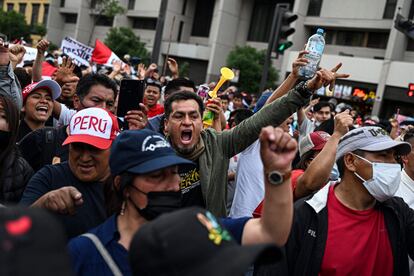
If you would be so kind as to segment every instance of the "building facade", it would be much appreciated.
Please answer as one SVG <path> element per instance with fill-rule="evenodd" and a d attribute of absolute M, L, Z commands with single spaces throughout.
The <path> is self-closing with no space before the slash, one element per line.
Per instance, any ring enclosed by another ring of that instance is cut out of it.
<path fill-rule="evenodd" d="M 306 42 L 309 36 L 313 34 L 318 27 L 324 28 L 326 32 L 326 46 L 321 63 L 321 67 L 330 68 L 339 62 L 344 63 L 340 71 L 351 74 L 348 80 L 339 81 L 334 91 L 321 91 L 326 94 L 341 99 L 346 98 L 345 102 L 372 108 L 372 113 L 383 118 L 388 118 L 399 110 L 400 114 L 414 116 L 414 97 L 407 96 L 408 84 L 414 82 L 414 41 L 409 39 L 403 34 L 394 28 L 394 19 L 397 13 L 412 19 L 414 12 L 414 4 L 412 0 L 317 0 L 296 0 L 293 12 L 299 15 L 299 19 L 293 23 L 296 31 L 292 38 L 294 45 L 290 51 L 285 54 L 281 71 L 287 72 L 291 70 L 290 65 Z"/>
<path fill-rule="evenodd" d="M 414 81 L 414 42 L 393 28 L 393 19 L 397 13 L 413 18 L 413 0 L 290 0 L 169 0 L 166 13 L 161 47 L 160 64 L 167 53 L 176 58 L 180 63 L 189 62 L 189 75 L 197 82 L 214 81 L 219 78 L 219 69 L 225 64 L 228 53 L 237 45 L 247 45 L 260 49 L 266 49 L 275 4 L 290 2 L 292 11 L 300 17 L 292 24 L 297 31 L 291 36 L 294 46 L 277 59 L 272 59 L 273 64 L 281 71 L 280 76 L 285 76 L 291 69 L 291 64 L 309 37 L 319 26 L 326 30 L 326 47 L 321 63 L 322 67 L 332 67 L 339 62 L 344 63 L 341 71 L 352 74 L 349 79 L 338 81 L 335 91 L 318 91 L 323 95 L 332 96 L 372 113 L 384 117 L 391 115 L 399 105 L 401 114 L 412 116 L 414 112 L 411 107 L 414 102 L 414 98 L 408 96 L 406 92 L 409 83 Z M 155 33 L 161 0 L 119 0 L 126 12 L 111 18 L 101 18 L 97 20 L 93 10 L 94 0 L 51 0 L 48 25 L 48 38 L 59 45 L 63 37 L 69 36 L 83 43 L 93 45 L 96 38 L 103 40 L 111 27 L 127 26 L 132 28 L 151 52 L 154 43 Z"/>
<path fill-rule="evenodd" d="M 11 11 L 13 10 L 24 15 L 26 19 L 26 23 L 29 25 L 33 25 L 37 24 L 42 25 L 47 25 L 47 22 L 49 10 L 49 4 L 50 0 L 24 0 L 26 1 L 18 0 L 4 0 L 0 2 L 0 7 L 5 11 Z"/>

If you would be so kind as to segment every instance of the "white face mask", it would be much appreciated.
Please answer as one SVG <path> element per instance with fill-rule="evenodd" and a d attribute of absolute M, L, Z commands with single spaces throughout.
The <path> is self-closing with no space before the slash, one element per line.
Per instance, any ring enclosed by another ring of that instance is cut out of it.
<path fill-rule="evenodd" d="M 370 194 L 378 201 L 383 202 L 388 199 L 394 196 L 398 189 L 400 184 L 401 174 L 401 166 L 396 163 L 384 163 L 372 162 L 358 155 L 354 155 L 359 158 L 371 164 L 372 165 L 373 175 L 371 179 L 367 180 L 363 179 L 360 175 L 355 172 L 354 173 L 357 177 L 363 181 L 363 184 Z"/>

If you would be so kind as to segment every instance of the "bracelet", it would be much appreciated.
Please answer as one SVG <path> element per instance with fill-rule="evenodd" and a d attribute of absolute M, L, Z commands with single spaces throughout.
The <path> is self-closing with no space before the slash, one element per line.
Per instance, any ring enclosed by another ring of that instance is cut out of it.
<path fill-rule="evenodd" d="M 306 98 L 310 98 L 313 93 L 313 91 L 309 90 L 307 86 L 308 79 L 299 83 L 295 88 L 295 89 L 302 97 Z"/>

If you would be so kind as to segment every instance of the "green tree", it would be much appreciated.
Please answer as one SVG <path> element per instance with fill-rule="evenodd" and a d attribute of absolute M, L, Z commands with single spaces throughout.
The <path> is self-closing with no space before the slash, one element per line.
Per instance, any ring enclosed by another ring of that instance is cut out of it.
<path fill-rule="evenodd" d="M 91 43 L 92 36 L 95 30 L 96 23 L 103 17 L 110 18 L 108 19 L 113 19 L 117 14 L 121 14 L 125 12 L 125 8 L 120 5 L 118 0 L 91 0 L 90 3 L 91 8 L 93 9 L 93 13 L 95 14 L 93 25 L 91 35 L 90 35 L 88 44 L 90 45 Z"/>
<path fill-rule="evenodd" d="M 121 58 L 126 54 L 128 54 L 131 56 L 136 56 L 141 58 L 141 60 L 146 61 L 150 57 L 149 53 L 145 47 L 145 43 L 140 41 L 139 37 L 135 35 L 131 28 L 125 27 L 118 28 L 111 28 L 107 35 L 104 42 L 107 46 Z"/>
<path fill-rule="evenodd" d="M 42 36 L 42 37 L 46 35 L 47 31 L 46 27 L 44 25 L 38 24 L 34 24 L 36 25 L 32 26 L 32 33 L 38 35 Z"/>
<path fill-rule="evenodd" d="M 259 51 L 252 47 L 248 46 L 241 47 L 237 45 L 235 49 L 231 51 L 227 58 L 227 67 L 240 70 L 240 73 L 238 85 L 241 91 L 246 91 L 252 93 L 258 94 L 262 92 L 259 89 L 261 77 L 265 56 L 265 51 Z M 275 68 L 271 66 L 269 69 L 268 80 L 266 85 L 267 89 L 273 87 L 278 79 L 278 74 Z"/>
<path fill-rule="evenodd" d="M 0 11 L 0 32 L 6 35 L 10 41 L 23 37 L 25 40 L 29 40 L 30 30 L 30 26 L 28 26 L 23 15 L 14 11 L 7 12 L 3 11 Z"/>

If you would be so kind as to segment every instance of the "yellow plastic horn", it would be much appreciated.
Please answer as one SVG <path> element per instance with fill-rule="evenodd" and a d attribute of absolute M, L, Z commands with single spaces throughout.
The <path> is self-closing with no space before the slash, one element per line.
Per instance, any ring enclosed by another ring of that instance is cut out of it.
<path fill-rule="evenodd" d="M 221 74 L 220 80 L 219 81 L 213 90 L 209 92 L 210 97 L 212 98 L 216 98 L 217 96 L 217 92 L 226 81 L 231 80 L 234 78 L 234 72 L 230 69 L 226 67 L 222 67 L 220 70 Z"/>

